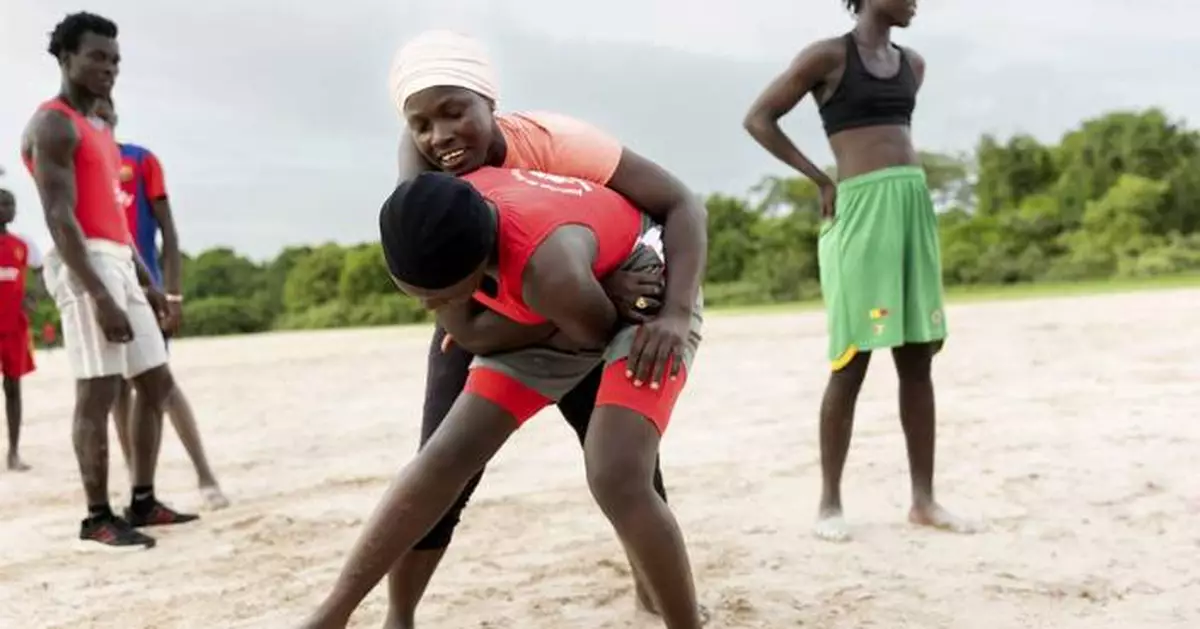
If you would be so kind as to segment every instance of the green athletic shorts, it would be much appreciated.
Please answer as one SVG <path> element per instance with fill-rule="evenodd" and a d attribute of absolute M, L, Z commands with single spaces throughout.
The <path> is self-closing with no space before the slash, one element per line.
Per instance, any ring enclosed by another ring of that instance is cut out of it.
<path fill-rule="evenodd" d="M 917 165 L 886 168 L 839 182 L 834 219 L 824 222 L 819 237 L 820 282 L 828 318 L 829 356 L 834 372 L 846 366 L 858 353 L 908 344 L 941 341 L 947 333 L 943 302 L 942 273 L 937 219 L 923 169 Z"/>

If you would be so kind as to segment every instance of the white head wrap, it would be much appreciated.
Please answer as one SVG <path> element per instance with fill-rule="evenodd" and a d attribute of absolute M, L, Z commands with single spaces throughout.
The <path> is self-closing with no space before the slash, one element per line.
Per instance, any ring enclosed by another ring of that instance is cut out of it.
<path fill-rule="evenodd" d="M 475 39 L 456 32 L 444 30 L 433 30 L 418 35 L 398 50 L 393 59 L 389 80 L 392 99 L 397 112 L 403 117 L 403 105 L 411 95 L 428 88 L 438 86 L 451 86 L 469 89 L 494 101 L 499 100 L 496 77 L 484 46 Z"/>

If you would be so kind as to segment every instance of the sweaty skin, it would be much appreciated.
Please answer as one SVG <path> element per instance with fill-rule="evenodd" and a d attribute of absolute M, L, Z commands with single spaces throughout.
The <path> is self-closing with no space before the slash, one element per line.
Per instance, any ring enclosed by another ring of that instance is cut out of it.
<path fill-rule="evenodd" d="M 755 101 L 745 119 L 744 127 L 766 150 L 819 185 L 824 217 L 835 217 L 836 183 L 809 160 L 783 133 L 777 122 L 810 93 L 818 104 L 826 102 L 836 91 L 846 66 L 845 39 L 833 38 L 817 41 L 801 51 L 784 73 L 777 77 Z M 911 523 L 957 532 L 972 532 L 975 527 L 946 511 L 935 501 L 933 487 L 936 418 L 930 363 L 941 342 L 895 347 L 892 352 L 900 383 L 900 415 L 908 452 L 912 487 L 912 507 L 908 516 Z M 821 404 L 820 438 L 822 455 L 823 489 L 814 534 L 828 541 L 848 541 L 852 535 L 843 515 L 840 486 L 852 432 L 855 405 L 870 359 L 870 352 L 860 352 L 846 367 L 832 373 Z M 828 138 L 836 160 L 838 179 L 845 179 L 889 167 L 921 163 L 907 125 L 879 125 L 841 131 Z M 890 42 L 891 27 L 907 27 L 916 11 L 913 0 L 863 0 L 854 33 L 858 51 L 868 72 L 877 77 L 892 77 L 900 70 L 901 56 Z M 903 48 L 919 85 L 923 83 L 926 63 L 915 50 Z"/>
<path fill-rule="evenodd" d="M 583 172 L 574 151 L 567 151 L 563 160 L 574 163 L 546 163 L 537 168 L 552 174 L 575 177 L 614 189 L 664 226 L 664 246 L 673 263 L 671 308 L 665 308 L 662 272 L 613 272 L 601 283 L 624 320 L 646 324 L 659 312 L 668 313 L 643 329 L 635 340 L 630 363 L 648 381 L 675 351 L 679 351 L 687 339 L 688 317 L 701 282 L 707 249 L 706 212 L 701 200 L 662 168 L 624 148 L 612 173 Z M 400 138 L 398 157 L 399 182 L 406 181 L 427 170 L 443 170 L 461 175 L 485 166 L 503 166 L 510 150 L 496 120 L 494 103 L 471 91 L 455 87 L 433 87 L 412 95 L 404 105 L 407 130 Z M 444 354 L 452 342 L 478 356 L 545 342 L 560 345 L 566 338 L 550 323 L 534 326 L 521 325 L 466 298 L 437 307 L 437 318 L 447 333 L 440 346 Z M 406 554 L 390 574 L 389 610 L 384 629 L 410 629 L 415 626 L 415 609 L 446 549 L 417 549 Z M 657 608 L 634 565 L 635 589 L 641 609 L 657 614 Z M 586 429 L 587 412 L 573 404 L 559 407 L 577 432 Z M 594 152 L 597 147 L 584 145 L 578 149 Z M 661 491 L 661 475 L 655 481 Z M 578 396 L 575 391 L 562 401 Z"/>
<path fill-rule="evenodd" d="M 631 354 L 630 377 L 645 382 L 660 380 L 671 353 L 680 351 L 686 343 L 690 316 L 702 283 L 707 254 L 707 213 L 702 201 L 675 177 L 654 162 L 625 147 L 608 182 L 597 181 L 624 196 L 663 227 L 664 256 L 671 261 L 672 273 L 666 281 L 658 317 L 651 318 L 635 311 L 630 318 L 644 322 Z M 503 166 L 509 150 L 494 118 L 494 105 L 474 92 L 458 87 L 433 87 L 414 94 L 405 105 L 405 113 L 410 132 L 401 138 L 399 149 L 399 178 L 401 182 L 428 170 L 443 169 L 461 175 L 485 166 Z M 623 274 L 613 274 L 616 281 L 627 282 L 632 289 L 640 292 L 655 288 L 655 283 L 643 275 L 633 279 Z M 445 155 L 455 155 L 460 151 L 465 155 L 447 163 Z M 616 301 L 633 302 L 636 298 Z M 655 292 L 646 298 L 659 297 Z"/>
<path fill-rule="evenodd" d="M 384 575 L 439 519 L 471 477 L 483 467 L 517 428 L 515 418 L 488 400 L 466 392 L 455 403 L 447 419 L 391 487 L 359 538 L 330 596 L 302 626 L 308 629 L 344 629 L 355 609 Z M 585 460 L 591 492 L 616 530 L 639 573 L 645 580 L 667 629 L 696 629 L 703 625 L 683 540 L 673 516 L 651 486 L 660 437 L 650 420 L 627 409 L 613 406 L 596 409 L 585 444 Z M 616 310 L 594 274 L 592 265 L 597 249 L 595 234 L 583 226 L 564 226 L 556 229 L 534 252 L 522 276 L 522 294 L 526 304 L 580 346 L 601 347 L 611 341 L 619 323 Z M 428 307 L 440 308 L 467 300 L 496 264 L 489 260 L 464 280 L 446 289 L 432 291 L 393 281 Z"/>

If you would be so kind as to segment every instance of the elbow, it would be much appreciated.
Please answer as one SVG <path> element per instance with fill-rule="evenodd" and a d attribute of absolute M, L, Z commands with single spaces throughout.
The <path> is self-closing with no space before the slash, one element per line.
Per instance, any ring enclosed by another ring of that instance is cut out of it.
<path fill-rule="evenodd" d="M 470 335 L 464 338 L 452 335 L 453 343 L 472 355 L 481 356 L 485 356 L 496 352 L 500 349 L 495 345 L 488 342 L 485 337 L 478 337 Z"/>
<path fill-rule="evenodd" d="M 756 110 L 752 110 L 747 113 L 742 122 L 743 129 L 751 135 L 756 137 L 762 126 L 762 119 L 760 114 Z"/>
<path fill-rule="evenodd" d="M 774 119 L 766 113 L 759 110 L 751 110 L 743 120 L 743 127 L 750 136 L 759 141 L 768 134 L 770 130 L 776 123 Z"/>

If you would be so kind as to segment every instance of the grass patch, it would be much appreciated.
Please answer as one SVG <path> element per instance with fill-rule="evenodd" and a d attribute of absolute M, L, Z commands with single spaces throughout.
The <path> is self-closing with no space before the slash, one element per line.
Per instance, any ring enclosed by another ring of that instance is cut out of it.
<path fill-rule="evenodd" d="M 987 301 L 1014 300 L 1052 297 L 1118 293 L 1200 287 L 1200 272 L 1147 278 L 1098 280 L 1071 282 L 1060 282 L 1033 283 L 993 286 L 958 286 L 946 288 L 948 303 L 969 303 Z M 765 304 L 748 306 L 715 307 L 706 309 L 706 313 L 710 312 L 723 315 L 764 314 L 816 310 L 822 307 L 820 299 L 807 301 Z"/>

